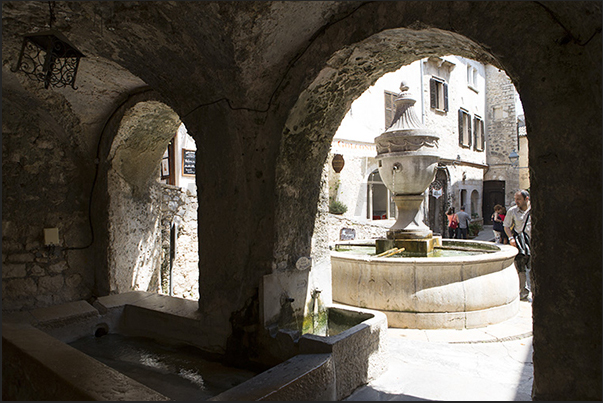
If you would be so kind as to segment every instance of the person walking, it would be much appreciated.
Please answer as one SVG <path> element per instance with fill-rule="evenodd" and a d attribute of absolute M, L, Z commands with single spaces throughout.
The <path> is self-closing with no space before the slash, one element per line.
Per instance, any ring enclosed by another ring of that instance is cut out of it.
<path fill-rule="evenodd" d="M 448 226 L 449 238 L 453 238 L 451 239 L 457 238 L 458 226 L 458 217 L 455 213 L 455 209 L 454 207 L 450 207 L 447 212 L 446 215 L 448 219 Z"/>
<path fill-rule="evenodd" d="M 499 215 L 502 208 L 501 204 L 497 204 L 494 208 L 494 213 L 492 213 L 492 232 L 494 232 L 494 238 L 496 241 L 496 243 L 502 243 L 502 233 L 505 231 L 502 225 L 503 219 L 502 221 Z"/>
<path fill-rule="evenodd" d="M 501 221 L 501 226 L 503 229 L 501 232 L 501 243 L 504 244 L 509 244 L 509 238 L 505 231 L 504 230 L 504 226 L 502 225 L 507 214 L 507 209 L 503 206 L 502 206 L 498 215 L 502 222 Z"/>
<path fill-rule="evenodd" d="M 512 207 L 508 210 L 503 223 L 504 229 L 508 237 L 511 246 L 517 247 L 516 234 L 523 232 L 528 235 L 528 242 L 531 235 L 531 220 L 530 216 L 531 208 L 529 193 L 527 190 L 520 190 L 515 193 L 514 198 L 516 205 Z M 526 282 L 527 273 L 531 267 L 531 253 L 528 255 L 518 253 L 515 258 L 514 262 L 519 278 L 520 282 L 519 286 L 520 300 L 528 300 L 530 290 Z M 530 272 L 530 284 L 532 287 L 532 298 L 535 290 L 533 279 Z"/>
<path fill-rule="evenodd" d="M 461 212 L 457 213 L 459 229 L 459 234 L 458 238 L 461 239 L 467 239 L 469 223 L 470 223 L 470 216 L 465 211 L 465 207 L 461 205 L 460 211 Z"/>
<path fill-rule="evenodd" d="M 496 242 L 504 244 L 508 242 L 508 238 L 504 230 L 503 223 L 505 216 L 506 211 L 502 205 L 496 204 L 494 207 L 494 212 L 491 217 L 493 222 L 493 230 Z"/>

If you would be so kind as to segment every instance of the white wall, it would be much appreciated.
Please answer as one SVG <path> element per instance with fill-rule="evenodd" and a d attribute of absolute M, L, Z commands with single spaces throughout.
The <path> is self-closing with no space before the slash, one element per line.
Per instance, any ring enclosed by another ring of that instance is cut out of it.
<path fill-rule="evenodd" d="M 460 156 L 462 164 L 450 166 L 452 203 L 458 210 L 460 206 L 460 193 L 464 188 L 470 196 L 475 189 L 479 194 L 480 202 L 476 212 L 481 216 L 481 208 L 483 169 L 470 164 L 486 165 L 486 152 L 460 147 L 458 140 L 458 111 L 461 107 L 469 112 L 471 116 L 478 115 L 486 122 L 486 92 L 485 66 L 479 62 L 455 56 L 446 56 L 440 59 L 423 59 L 383 76 L 354 102 L 343 120 L 334 137 L 329 165 L 333 154 L 342 153 L 346 163 L 341 173 L 336 175 L 330 167 L 329 186 L 335 186 L 340 181 L 337 198 L 348 206 L 347 217 L 366 218 L 367 209 L 366 186 L 367 177 L 375 166 L 376 150 L 360 154 L 351 146 L 343 147 L 347 144 L 374 143 L 374 139 L 385 131 L 384 91 L 399 93 L 401 81 L 405 82 L 416 101 L 415 112 L 425 125 L 435 131 L 440 136 L 439 149 L 441 157 L 453 160 Z M 448 84 L 449 108 L 448 113 L 438 112 L 430 108 L 430 93 L 429 80 L 433 76 L 445 79 Z M 470 86 L 467 77 L 467 65 L 474 67 L 477 73 L 476 82 Z M 469 198 L 466 209 L 471 214 Z"/>

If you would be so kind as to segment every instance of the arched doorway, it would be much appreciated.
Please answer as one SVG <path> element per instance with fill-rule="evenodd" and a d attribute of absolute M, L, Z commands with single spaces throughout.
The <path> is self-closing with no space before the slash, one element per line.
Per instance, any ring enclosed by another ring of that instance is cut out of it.
<path fill-rule="evenodd" d="M 446 168 L 442 167 L 438 167 L 434 181 L 430 184 L 429 191 L 429 205 L 428 224 L 430 228 L 434 233 L 447 237 L 447 221 L 446 212 L 448 205 L 449 189 L 448 185 L 449 179 Z"/>
<path fill-rule="evenodd" d="M 478 191 L 474 189 L 471 193 L 471 204 L 470 202 L 471 209 L 469 214 L 470 214 L 472 218 L 477 218 L 479 214 L 480 208 L 480 196 Z"/>
<path fill-rule="evenodd" d="M 482 216 L 484 220 L 484 224 L 491 225 L 493 224 L 491 216 L 494 210 L 494 206 L 498 204 L 505 207 L 505 181 L 499 180 L 491 180 L 487 181 L 484 181 L 483 188 L 483 207 Z"/>
<path fill-rule="evenodd" d="M 374 220 L 380 220 L 396 218 L 396 209 L 391 192 L 384 184 L 377 169 L 370 174 L 367 181 L 367 198 L 368 202 L 367 209 L 367 218 Z"/>
<path fill-rule="evenodd" d="M 157 292 L 161 291 L 161 261 L 162 257 L 161 232 L 162 208 L 161 204 L 163 192 L 159 182 L 161 161 L 165 150 L 177 131 L 180 121 L 178 115 L 164 103 L 154 100 L 146 100 L 131 105 L 120 119 L 118 128 L 112 140 L 107 159 L 106 183 L 108 194 L 108 210 L 107 231 L 109 240 L 107 251 L 108 286 L 111 293 L 119 293 L 134 290 Z"/>

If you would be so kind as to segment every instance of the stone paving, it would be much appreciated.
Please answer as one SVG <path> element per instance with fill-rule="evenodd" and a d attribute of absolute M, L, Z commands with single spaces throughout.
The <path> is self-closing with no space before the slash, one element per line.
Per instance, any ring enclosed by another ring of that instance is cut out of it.
<path fill-rule="evenodd" d="M 481 328 L 456 330 L 448 329 L 423 330 L 415 329 L 388 329 L 387 342 L 389 364 L 388 370 L 377 379 L 358 389 L 345 400 L 352 401 L 406 401 L 429 400 L 464 401 L 530 401 L 533 378 L 532 345 L 532 309 L 530 300 L 520 302 L 520 311 L 516 316 L 502 323 Z M 494 237 L 490 226 L 485 226 L 476 239 L 490 241 Z"/>
<path fill-rule="evenodd" d="M 358 389 L 345 400 L 352 401 L 399 401 L 422 400 L 471 401 L 530 401 L 533 376 L 531 321 L 531 303 L 521 302 L 520 313 L 515 317 L 503 323 L 479 329 L 445 330 L 388 329 L 387 340 L 389 363 L 388 370 L 377 379 Z"/>

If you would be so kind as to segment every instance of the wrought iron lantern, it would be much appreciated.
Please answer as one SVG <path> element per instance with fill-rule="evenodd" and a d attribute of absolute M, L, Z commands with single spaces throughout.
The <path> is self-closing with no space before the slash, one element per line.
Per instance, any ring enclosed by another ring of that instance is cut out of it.
<path fill-rule="evenodd" d="M 54 30 L 24 35 L 23 43 L 16 69 L 12 72 L 22 71 L 29 77 L 43 83 L 45 88 L 51 86 L 59 88 L 70 86 L 76 91 L 75 82 L 80 59 L 85 56 L 59 32 Z"/>

